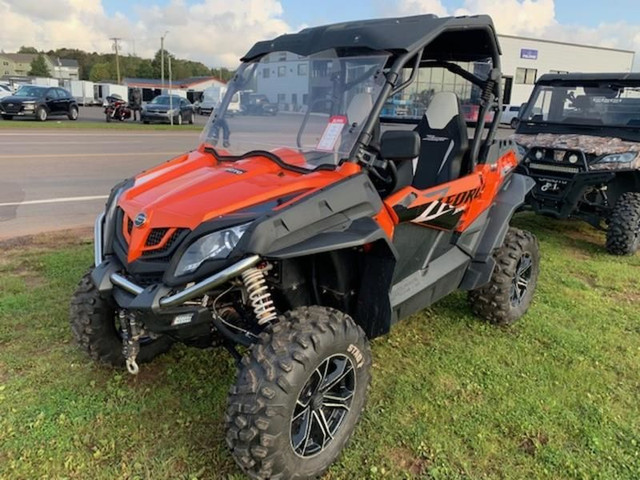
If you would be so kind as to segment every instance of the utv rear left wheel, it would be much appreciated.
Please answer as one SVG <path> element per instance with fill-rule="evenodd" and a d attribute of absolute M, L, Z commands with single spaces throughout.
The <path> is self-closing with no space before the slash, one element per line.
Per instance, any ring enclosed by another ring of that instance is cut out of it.
<path fill-rule="evenodd" d="M 297 309 L 286 314 L 282 320 L 264 333 L 242 361 L 235 386 L 231 389 L 226 417 L 227 429 L 227 442 L 236 461 L 245 473 L 254 479 L 296 479 L 317 478 L 335 461 L 351 436 L 365 404 L 370 375 L 371 353 L 364 333 L 349 316 L 336 310 L 316 306 Z"/>
<path fill-rule="evenodd" d="M 502 325 L 512 324 L 523 316 L 530 306 L 537 283 L 540 257 L 538 242 L 535 236 L 529 232 L 517 229 L 510 228 L 501 247 L 494 252 L 495 268 L 489 283 L 478 289 L 469 292 L 469 300 L 474 313 L 492 323 Z"/>
<path fill-rule="evenodd" d="M 125 359 L 122 353 L 122 339 L 120 335 L 115 306 L 106 299 L 101 296 L 91 281 L 90 274 L 86 274 L 80 282 L 72 298 L 70 308 L 70 322 L 73 334 L 79 346 L 88 353 L 92 359 L 112 366 L 121 367 L 125 365 Z M 149 362 L 157 356 L 169 350 L 173 342 L 169 337 L 162 336 L 158 338 L 141 341 L 140 348 L 137 358 L 137 363 L 144 363 Z"/>
<path fill-rule="evenodd" d="M 628 192 L 620 196 L 614 207 L 609 223 L 609 227 L 607 232 L 606 245 L 607 251 L 614 255 L 632 255 L 636 253 L 640 247 L 640 193 Z"/>

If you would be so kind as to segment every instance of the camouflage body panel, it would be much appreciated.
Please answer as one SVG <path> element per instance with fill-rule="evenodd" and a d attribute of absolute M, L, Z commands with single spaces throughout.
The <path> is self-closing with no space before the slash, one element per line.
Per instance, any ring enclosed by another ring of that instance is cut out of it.
<path fill-rule="evenodd" d="M 539 147 L 552 149 L 577 150 L 598 156 L 631 152 L 640 153 L 640 143 L 625 141 L 615 137 L 606 137 L 572 134 L 556 134 L 543 133 L 534 135 L 522 134 L 516 134 L 511 137 L 515 142 L 527 148 Z M 590 164 L 589 168 L 593 170 L 601 170 L 640 169 L 640 155 L 637 155 L 635 159 L 629 163 L 616 163 Z"/>

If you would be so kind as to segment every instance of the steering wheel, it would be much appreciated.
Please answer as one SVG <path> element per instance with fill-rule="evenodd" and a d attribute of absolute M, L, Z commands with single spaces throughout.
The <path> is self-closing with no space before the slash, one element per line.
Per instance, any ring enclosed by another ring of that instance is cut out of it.
<path fill-rule="evenodd" d="M 370 166 L 369 171 L 374 178 L 380 182 L 381 189 L 390 194 L 396 188 L 398 181 L 398 174 L 396 165 L 393 161 L 383 160 L 384 166 L 382 167 Z"/>

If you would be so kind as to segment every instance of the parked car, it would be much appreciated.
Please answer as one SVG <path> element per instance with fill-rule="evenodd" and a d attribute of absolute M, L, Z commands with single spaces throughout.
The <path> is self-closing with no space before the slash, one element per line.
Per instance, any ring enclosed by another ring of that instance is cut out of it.
<path fill-rule="evenodd" d="M 53 87 L 30 85 L 23 85 L 15 93 L 0 100 L 0 114 L 4 120 L 11 120 L 14 116 L 27 117 L 33 117 L 40 121 L 45 121 L 51 116 L 66 116 L 71 120 L 77 120 L 79 111 L 78 105 L 75 99 L 67 90 L 57 87 Z"/>
<path fill-rule="evenodd" d="M 246 98 L 241 107 L 242 109 L 242 113 L 248 115 L 270 115 L 274 116 L 278 113 L 278 108 L 277 104 L 271 103 L 266 95 L 262 94 L 249 94 Z"/>
<path fill-rule="evenodd" d="M 518 122 L 518 116 L 521 109 L 521 105 L 503 105 L 502 110 L 500 121 L 501 124 L 510 125 L 511 128 L 516 129 Z"/>
<path fill-rule="evenodd" d="M 160 95 L 154 99 L 142 108 L 141 117 L 141 121 L 146 124 L 153 122 L 158 122 L 169 123 L 173 117 L 173 124 L 182 125 L 185 121 L 193 125 L 195 113 L 192 104 L 186 99 L 176 95 Z"/>
<path fill-rule="evenodd" d="M 0 99 L 13 95 L 13 93 L 11 89 L 8 85 L 2 84 L 0 84 Z"/>

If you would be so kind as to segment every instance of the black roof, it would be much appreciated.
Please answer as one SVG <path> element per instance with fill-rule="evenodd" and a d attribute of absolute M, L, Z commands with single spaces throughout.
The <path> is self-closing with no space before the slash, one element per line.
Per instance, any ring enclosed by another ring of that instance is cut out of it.
<path fill-rule="evenodd" d="M 470 61 L 496 56 L 500 53 L 493 23 L 490 17 L 485 15 L 453 17 L 438 17 L 434 15 L 420 15 L 416 16 L 356 21 L 308 28 L 294 34 L 284 34 L 272 40 L 257 42 L 241 60 L 247 61 L 271 52 L 287 51 L 302 55 L 308 55 L 334 48 L 361 48 L 376 51 L 390 51 L 396 53 L 413 52 L 425 45 L 430 44 L 423 58 L 428 59 Z"/>
<path fill-rule="evenodd" d="M 575 82 L 601 82 L 640 81 L 640 73 L 618 72 L 620 73 L 581 73 L 553 74 L 544 74 L 538 79 L 537 83 Z"/>

